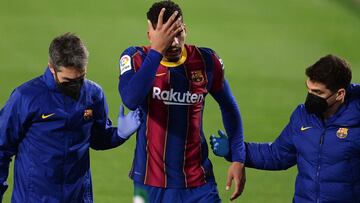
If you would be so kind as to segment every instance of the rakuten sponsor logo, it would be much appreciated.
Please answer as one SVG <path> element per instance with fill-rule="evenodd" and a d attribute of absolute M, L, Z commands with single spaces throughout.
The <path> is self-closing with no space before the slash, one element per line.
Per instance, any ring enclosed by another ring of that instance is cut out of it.
<path fill-rule="evenodd" d="M 198 94 L 194 93 L 194 94 L 188 91 L 186 92 L 175 92 L 172 88 L 168 91 L 169 90 L 162 90 L 158 87 L 153 87 L 153 92 L 152 97 L 155 99 L 161 100 L 167 105 L 191 105 L 195 104 L 199 102 L 203 102 L 204 98 L 204 94 Z"/>

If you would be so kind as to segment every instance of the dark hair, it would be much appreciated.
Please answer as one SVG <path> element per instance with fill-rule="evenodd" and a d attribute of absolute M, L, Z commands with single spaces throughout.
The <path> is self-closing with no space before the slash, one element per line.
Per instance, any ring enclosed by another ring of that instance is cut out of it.
<path fill-rule="evenodd" d="M 162 1 L 154 3 L 151 7 L 147 13 L 147 19 L 149 19 L 153 26 L 156 27 L 156 26 L 158 19 L 159 14 L 162 8 L 164 8 L 166 9 L 163 17 L 163 22 L 165 23 L 171 16 L 175 11 L 178 11 L 178 16 L 177 14 L 176 19 L 181 16 L 182 16 L 182 11 L 178 4 L 175 3 L 169 0 L 164 0 L 166 1 Z"/>
<path fill-rule="evenodd" d="M 306 74 L 310 80 L 324 84 L 328 89 L 332 91 L 336 91 L 342 88 L 347 88 L 350 84 L 352 77 L 351 69 L 349 64 L 345 60 L 333 55 L 328 55 L 321 58 L 314 64 L 306 69 Z"/>
<path fill-rule="evenodd" d="M 54 65 L 57 70 L 59 70 L 60 66 L 67 67 L 72 67 L 82 69 L 86 67 L 88 60 L 88 52 L 84 44 L 79 37 L 74 34 L 70 33 L 66 33 L 59 36 L 54 39 L 51 43 L 49 49 L 49 59 L 50 63 Z"/>

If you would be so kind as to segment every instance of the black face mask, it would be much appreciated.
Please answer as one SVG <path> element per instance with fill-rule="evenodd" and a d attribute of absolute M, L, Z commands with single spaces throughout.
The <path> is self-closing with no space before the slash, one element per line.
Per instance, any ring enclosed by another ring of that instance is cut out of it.
<path fill-rule="evenodd" d="M 76 100 L 79 98 L 80 94 L 81 88 L 84 82 L 84 78 L 77 79 L 66 82 L 59 82 L 56 72 L 55 71 L 55 76 L 57 81 L 57 85 L 61 92 L 67 96 L 68 96 Z"/>
<path fill-rule="evenodd" d="M 327 99 L 334 95 L 335 93 L 326 98 L 323 98 L 319 96 L 309 93 L 308 94 L 305 103 L 305 107 L 308 113 L 312 113 L 320 115 L 323 113 L 330 107 L 327 102 Z"/>

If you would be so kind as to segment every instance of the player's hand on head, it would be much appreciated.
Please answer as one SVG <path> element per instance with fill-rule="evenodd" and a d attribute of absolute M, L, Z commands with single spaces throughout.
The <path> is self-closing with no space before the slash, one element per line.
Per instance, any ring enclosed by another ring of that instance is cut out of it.
<path fill-rule="evenodd" d="M 239 162 L 233 162 L 230 166 L 228 170 L 226 186 L 226 190 L 230 190 L 231 186 L 232 186 L 232 182 L 234 182 L 234 191 L 231 196 L 230 199 L 232 201 L 239 197 L 242 193 L 244 189 L 246 180 L 245 168 L 243 163 Z"/>
<path fill-rule="evenodd" d="M 157 22 L 156 27 L 153 26 L 150 20 L 148 20 L 148 34 L 151 45 L 151 48 L 161 53 L 162 54 L 164 54 L 167 49 L 172 43 L 174 39 L 175 36 L 184 29 L 183 22 L 182 24 L 181 16 L 176 19 L 177 15 L 178 15 L 178 11 L 175 11 L 168 20 L 164 24 L 163 19 L 163 17 L 165 12 L 165 8 L 163 8 L 160 12 L 158 17 L 158 21 Z"/>
<path fill-rule="evenodd" d="M 213 135 L 210 136 L 210 142 L 211 148 L 213 152 L 216 156 L 225 157 L 229 154 L 229 141 L 227 136 L 221 129 L 220 131 L 219 129 L 218 134 L 221 137 L 216 137 Z"/>
<path fill-rule="evenodd" d="M 124 113 L 124 106 L 122 105 L 120 105 L 120 110 L 119 110 L 117 131 L 119 136 L 124 139 L 128 139 L 139 127 L 141 123 L 141 118 L 140 111 L 141 110 L 137 109 L 134 111 L 130 111 L 126 116 Z"/>

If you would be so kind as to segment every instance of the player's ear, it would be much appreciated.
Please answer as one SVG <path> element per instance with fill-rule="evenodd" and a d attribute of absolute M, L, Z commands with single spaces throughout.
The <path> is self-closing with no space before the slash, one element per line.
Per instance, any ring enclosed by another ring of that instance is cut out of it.
<path fill-rule="evenodd" d="M 183 26 L 183 30 L 186 37 L 188 31 L 187 28 L 186 24 L 181 25 Z"/>
<path fill-rule="evenodd" d="M 147 31 L 147 37 L 150 43 L 151 43 L 151 41 L 149 31 Z"/>
<path fill-rule="evenodd" d="M 52 74 L 55 74 L 55 69 L 54 65 L 49 62 L 48 61 L 48 66 Z"/>
<path fill-rule="evenodd" d="M 343 100 L 344 99 L 346 94 L 346 90 L 343 88 L 342 88 L 338 90 L 336 100 Z"/>

